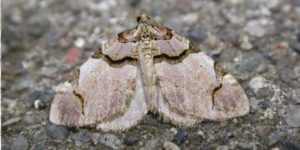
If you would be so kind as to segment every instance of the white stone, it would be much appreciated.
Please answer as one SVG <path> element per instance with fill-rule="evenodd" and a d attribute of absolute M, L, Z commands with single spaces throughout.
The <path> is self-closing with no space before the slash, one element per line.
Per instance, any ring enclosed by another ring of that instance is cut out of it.
<path fill-rule="evenodd" d="M 164 145 L 163 145 L 165 150 L 180 150 L 180 148 L 175 144 L 171 142 L 166 141 L 165 143 L 164 141 Z"/>
<path fill-rule="evenodd" d="M 251 20 L 253 21 L 249 21 L 244 28 L 244 32 L 245 30 L 248 34 L 253 36 L 260 37 L 264 36 L 266 32 L 264 27 L 257 21 L 255 20 Z"/>
<path fill-rule="evenodd" d="M 255 92 L 256 92 L 260 89 L 266 86 L 266 79 L 264 77 L 260 76 L 255 76 L 257 77 L 252 78 L 249 83 L 249 87 Z"/>
<path fill-rule="evenodd" d="M 85 44 L 85 40 L 82 38 L 77 38 L 75 42 L 74 43 L 75 46 L 79 48 L 83 48 Z"/>

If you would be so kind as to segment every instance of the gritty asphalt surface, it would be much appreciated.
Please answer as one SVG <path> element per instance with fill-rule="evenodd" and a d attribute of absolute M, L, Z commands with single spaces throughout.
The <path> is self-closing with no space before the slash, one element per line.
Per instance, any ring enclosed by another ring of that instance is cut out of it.
<path fill-rule="evenodd" d="M 2 0 L 2 29 L 1 52 L 2 57 L 1 66 L 2 71 L 1 78 L 1 149 L 21 150 L 26 149 L 38 150 L 47 149 L 199 149 L 216 149 L 220 150 L 235 149 L 256 150 L 254 149 L 293 150 L 300 149 L 300 0 L 294 0 L 238 0 L 188 1 L 180 0 L 154 1 L 148 0 L 140 1 L 136 0 L 122 1 L 111 0 L 73 1 L 56 0 L 50 1 L 26 0 Z M 145 13 L 189 39 L 236 77 L 246 92 L 251 104 L 251 112 L 246 116 L 221 122 L 205 121 L 189 128 L 176 127 L 164 121 L 156 114 L 149 114 L 141 123 L 127 131 L 115 133 L 98 131 L 93 127 L 69 127 L 53 125 L 49 121 L 49 111 L 51 102 L 55 93 L 55 87 L 67 79 L 71 71 L 82 64 L 104 42 L 121 31 L 136 25 L 136 16 Z"/>

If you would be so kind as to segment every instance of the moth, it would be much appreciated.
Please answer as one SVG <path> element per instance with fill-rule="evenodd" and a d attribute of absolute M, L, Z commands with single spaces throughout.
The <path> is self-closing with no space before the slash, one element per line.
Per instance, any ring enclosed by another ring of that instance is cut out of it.
<path fill-rule="evenodd" d="M 203 120 L 223 120 L 245 115 L 249 112 L 249 101 L 244 91 L 235 78 L 230 74 L 223 71 L 221 67 L 208 56 L 199 50 L 187 39 L 179 35 L 170 29 L 161 25 L 149 16 L 143 14 L 137 18 L 137 26 L 131 29 L 126 30 L 111 39 L 106 43 L 90 58 L 78 69 L 72 80 L 58 87 L 57 92 L 52 103 L 50 113 L 50 121 L 55 124 L 73 126 L 83 126 L 94 125 L 99 129 L 106 131 L 117 131 L 124 130 L 136 125 L 148 112 L 159 113 L 164 119 L 169 120 L 172 124 L 182 126 L 191 126 Z"/>

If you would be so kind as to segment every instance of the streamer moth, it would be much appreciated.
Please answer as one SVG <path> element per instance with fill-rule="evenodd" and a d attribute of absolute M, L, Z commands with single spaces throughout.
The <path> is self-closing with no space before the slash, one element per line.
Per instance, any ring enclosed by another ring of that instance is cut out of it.
<path fill-rule="evenodd" d="M 232 75 L 222 71 L 221 67 L 217 64 L 208 56 L 193 46 L 189 40 L 179 35 L 170 29 L 161 25 L 145 14 L 137 17 L 138 24 L 134 28 L 123 31 L 111 39 L 105 44 L 90 58 L 78 69 L 71 82 L 68 82 L 58 87 L 57 93 L 52 103 L 50 113 L 50 121 L 56 124 L 72 126 L 77 126 L 96 125 L 98 129 L 106 131 L 110 130 L 114 131 L 125 130 L 135 125 L 149 112 L 158 113 L 175 125 L 191 126 L 204 119 L 215 120 L 223 120 L 245 115 L 249 112 L 249 101 L 243 89 Z"/>

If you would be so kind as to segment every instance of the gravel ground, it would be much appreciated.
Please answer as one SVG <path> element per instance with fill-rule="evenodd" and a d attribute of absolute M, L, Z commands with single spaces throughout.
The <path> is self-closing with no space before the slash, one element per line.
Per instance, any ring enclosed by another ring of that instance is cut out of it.
<path fill-rule="evenodd" d="M 28 0 L 2 0 L 2 39 L 1 43 L 2 65 L 1 93 L 2 149 L 22 150 L 27 149 L 37 150 L 44 149 L 170 149 L 216 149 L 220 150 L 235 149 L 256 149 L 291 150 L 300 149 L 300 0 L 236 0 L 190 1 L 178 0 L 154 1 L 150 0 L 140 1 L 136 0 L 120 1 L 112 0 L 102 1 L 98 0 L 86 1 L 75 0 L 71 1 L 57 0 L 48 1 Z M 48 121 L 50 105 L 55 92 L 55 87 L 67 79 L 71 71 L 85 61 L 104 42 L 113 35 L 136 24 L 135 18 L 142 13 L 148 14 L 166 26 L 187 37 L 237 78 L 245 90 L 250 100 L 251 106 L 251 112 L 246 116 L 222 122 L 206 121 L 189 128 L 180 128 L 165 122 L 158 116 L 154 114 L 150 114 L 137 126 L 127 131 L 116 133 L 98 131 L 91 127 L 73 128 L 53 125 Z"/>

